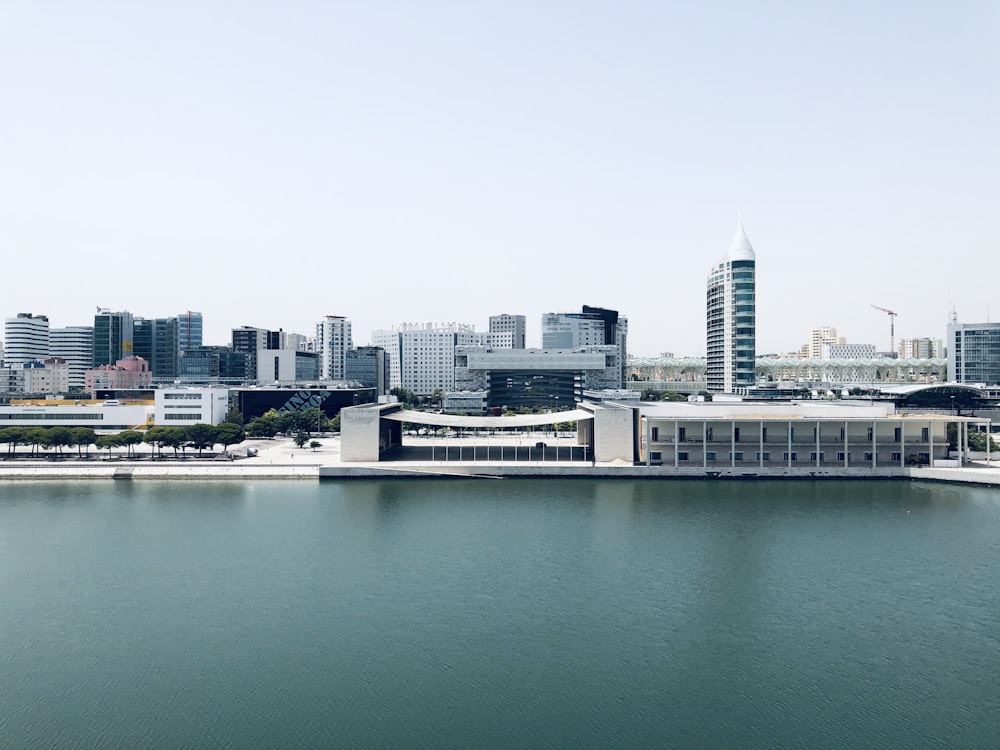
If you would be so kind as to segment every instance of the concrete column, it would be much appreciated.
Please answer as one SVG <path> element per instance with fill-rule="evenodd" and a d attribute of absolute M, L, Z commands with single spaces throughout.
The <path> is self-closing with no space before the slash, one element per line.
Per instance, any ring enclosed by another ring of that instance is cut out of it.
<path fill-rule="evenodd" d="M 905 423 L 900 419 L 900 466 L 905 467 Z"/>
<path fill-rule="evenodd" d="M 760 441 L 759 460 L 759 466 L 763 468 L 764 462 L 764 423 L 762 419 L 759 423 L 759 437 Z"/>
<path fill-rule="evenodd" d="M 703 423 L 703 468 L 707 468 L 707 424 L 704 420 Z"/>
<path fill-rule="evenodd" d="M 815 443 L 816 447 L 815 466 L 818 468 L 820 465 L 820 448 L 821 426 L 818 420 L 815 425 Z"/>
<path fill-rule="evenodd" d="M 877 468 L 877 422 L 873 421 L 872 424 L 872 451 L 873 455 L 872 462 L 872 468 Z"/>
<path fill-rule="evenodd" d="M 679 439 L 679 421 L 675 419 L 674 422 L 674 444 L 675 448 L 674 463 L 674 467 L 678 469 L 679 463 L 679 450 L 680 446 Z"/>
<path fill-rule="evenodd" d="M 787 431 L 787 464 L 788 468 L 791 468 L 792 458 L 792 422 L 790 421 L 786 423 Z"/>
<path fill-rule="evenodd" d="M 844 423 L 844 466 L 846 469 L 849 465 L 849 424 L 846 420 Z"/>

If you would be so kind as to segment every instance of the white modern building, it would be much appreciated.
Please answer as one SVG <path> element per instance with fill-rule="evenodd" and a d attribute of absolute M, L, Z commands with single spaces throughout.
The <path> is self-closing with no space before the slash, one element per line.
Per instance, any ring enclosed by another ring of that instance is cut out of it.
<path fill-rule="evenodd" d="M 455 391 L 455 349 L 460 346 L 488 346 L 491 334 L 476 331 L 472 325 L 458 323 L 436 324 L 409 324 L 405 323 L 391 329 L 374 331 L 372 335 L 373 344 L 384 349 L 389 360 L 390 388 L 403 388 L 423 396 L 429 395 L 436 390 Z"/>
<path fill-rule="evenodd" d="M 518 349 L 524 349 L 526 345 L 526 317 L 522 315 L 501 314 L 489 317 L 489 333 L 494 334 L 512 334 L 509 348 Z M 501 346 L 499 338 L 494 338 L 490 340 L 492 346 Z"/>
<path fill-rule="evenodd" d="M 318 355 L 312 352 L 300 351 L 292 349 L 258 349 L 254 358 L 256 369 L 255 378 L 258 383 L 272 385 L 291 385 L 304 382 L 319 380 Z"/>
<path fill-rule="evenodd" d="M 346 353 L 353 347 L 351 325 L 351 321 L 345 317 L 328 315 L 316 325 L 316 350 L 319 355 L 319 376 L 321 380 L 331 380 L 342 381 L 346 379 Z"/>
<path fill-rule="evenodd" d="M 4 362 L 7 366 L 24 364 L 43 359 L 49 356 L 50 342 L 49 318 L 44 315 L 34 315 L 30 313 L 20 313 L 15 317 L 5 319 L 5 343 Z"/>
<path fill-rule="evenodd" d="M 155 390 L 154 397 L 153 419 L 156 426 L 184 426 L 196 424 L 219 424 L 224 421 L 228 410 L 228 390 L 224 388 L 163 388 Z"/>
<path fill-rule="evenodd" d="M 712 267 L 707 283 L 707 390 L 716 393 L 738 393 L 755 384 L 756 325 L 755 306 L 755 254 L 747 236 L 740 220 L 728 253 Z"/>
<path fill-rule="evenodd" d="M 88 427 L 102 433 L 118 432 L 124 430 L 145 428 L 149 423 L 152 413 L 152 407 L 145 405 L 129 405 L 113 403 L 83 404 L 22 405 L 0 406 L 0 427 Z"/>
<path fill-rule="evenodd" d="M 50 356 L 64 360 L 68 366 L 68 382 L 69 388 L 82 390 L 85 385 L 85 372 L 92 367 L 94 352 L 94 332 L 92 326 L 72 326 L 61 328 L 54 328 L 50 330 Z"/>

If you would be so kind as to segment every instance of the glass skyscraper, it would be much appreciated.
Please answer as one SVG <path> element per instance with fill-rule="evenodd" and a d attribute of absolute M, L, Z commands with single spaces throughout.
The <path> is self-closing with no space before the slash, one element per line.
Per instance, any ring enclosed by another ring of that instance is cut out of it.
<path fill-rule="evenodd" d="M 740 220 L 737 231 L 727 255 L 713 266 L 707 282 L 707 360 L 706 374 L 708 390 L 713 393 L 739 393 L 755 384 L 756 336 L 755 313 L 755 254 Z"/>

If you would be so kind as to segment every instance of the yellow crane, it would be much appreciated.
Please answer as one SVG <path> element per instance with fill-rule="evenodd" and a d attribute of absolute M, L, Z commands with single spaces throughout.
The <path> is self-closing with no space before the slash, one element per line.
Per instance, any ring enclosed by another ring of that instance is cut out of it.
<path fill-rule="evenodd" d="M 872 304 L 871 307 L 888 314 L 890 319 L 890 351 L 895 353 L 894 342 L 894 321 L 897 314 L 896 312 L 883 307 Z"/>

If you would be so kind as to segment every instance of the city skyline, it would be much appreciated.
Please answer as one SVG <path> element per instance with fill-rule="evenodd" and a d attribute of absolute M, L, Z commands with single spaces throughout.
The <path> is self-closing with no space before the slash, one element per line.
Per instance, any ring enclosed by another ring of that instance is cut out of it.
<path fill-rule="evenodd" d="M 528 346 L 539 346 L 541 315 L 597 304 L 628 316 L 630 353 L 705 356 L 704 273 L 727 249 L 738 210 L 757 253 L 757 353 L 797 350 L 814 327 L 833 326 L 849 341 L 889 349 L 889 321 L 872 304 L 895 310 L 895 338 L 944 338 L 951 308 L 964 323 L 990 322 L 997 250 L 992 220 L 1000 147 L 994 132 L 1000 109 L 990 76 L 999 62 L 1000 8 L 971 1 L 938 8 L 905 4 L 753 9 L 729 3 L 581 5 L 572 12 L 519 2 L 492 7 L 301 4 L 288 7 L 121 6 L 99 3 L 57 8 L 26 4 L 7 9 L 0 33 L 0 59 L 13 74 L 0 82 L 9 115 L 1 124 L 0 241 L 8 267 L 26 281 L 4 291 L 4 315 L 45 314 L 55 327 L 85 325 L 95 305 L 152 317 L 189 307 L 203 312 L 205 343 L 227 343 L 231 329 L 247 324 L 308 334 L 326 314 L 349 317 L 360 346 L 373 332 L 402 322 L 463 321 L 485 331 L 491 314 L 526 315 Z"/>

